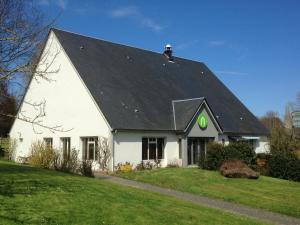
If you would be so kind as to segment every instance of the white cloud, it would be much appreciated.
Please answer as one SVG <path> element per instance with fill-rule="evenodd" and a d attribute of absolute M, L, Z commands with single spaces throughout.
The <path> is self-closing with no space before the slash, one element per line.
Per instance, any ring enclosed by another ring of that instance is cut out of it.
<path fill-rule="evenodd" d="M 138 22 L 145 27 L 149 28 L 157 32 L 161 31 L 163 28 L 163 27 L 152 19 L 148 17 L 147 17 L 141 13 L 138 7 L 134 6 L 128 6 L 126 7 L 120 7 L 113 10 L 109 12 L 109 14 L 111 17 L 118 18 L 131 18 Z"/>
<path fill-rule="evenodd" d="M 137 7 L 133 6 L 130 6 L 126 7 L 122 7 L 115 9 L 110 12 L 110 15 L 113 17 L 124 17 L 139 16 L 140 14 L 140 13 Z"/>
<path fill-rule="evenodd" d="M 220 71 L 215 71 L 215 73 L 225 75 L 247 75 L 247 73 L 240 72 L 234 71 L 230 71 L 218 70 Z"/>

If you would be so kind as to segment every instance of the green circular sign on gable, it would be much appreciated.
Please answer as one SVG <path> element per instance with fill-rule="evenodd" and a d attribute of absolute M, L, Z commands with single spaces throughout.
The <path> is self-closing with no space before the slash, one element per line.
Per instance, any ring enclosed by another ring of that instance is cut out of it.
<path fill-rule="evenodd" d="M 203 113 L 203 112 L 198 116 L 197 121 L 198 124 L 201 129 L 206 129 L 207 127 L 208 122 L 206 117 Z"/>

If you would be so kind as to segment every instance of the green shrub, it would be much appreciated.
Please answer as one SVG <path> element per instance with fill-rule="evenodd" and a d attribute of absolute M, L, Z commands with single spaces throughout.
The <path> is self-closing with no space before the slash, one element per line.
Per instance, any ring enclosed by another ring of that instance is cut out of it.
<path fill-rule="evenodd" d="M 49 168 L 53 168 L 55 159 L 57 158 L 57 153 L 53 148 L 47 147 L 42 141 L 38 141 L 31 144 L 31 151 L 28 162 L 31 164 L 31 165 L 49 169 Z"/>
<path fill-rule="evenodd" d="M 205 169 L 212 170 L 217 170 L 220 166 L 224 160 L 224 149 L 223 145 L 215 142 L 210 142 L 212 143 L 208 143 L 206 150 L 206 157 L 201 157 L 206 159 L 204 161 L 200 161 L 200 167 Z"/>
<path fill-rule="evenodd" d="M 92 168 L 92 161 L 90 160 L 84 160 L 86 161 L 82 161 L 81 165 L 80 163 L 79 169 L 80 173 L 84 176 L 90 177 L 94 177 L 94 174 Z"/>
<path fill-rule="evenodd" d="M 235 143 L 230 143 L 230 144 L 224 147 L 224 157 L 226 160 L 235 159 L 240 160 L 247 164 L 248 166 L 252 166 L 255 165 L 255 152 L 253 148 L 248 144 L 243 142 L 233 142 Z"/>
<path fill-rule="evenodd" d="M 272 154 L 269 159 L 268 162 L 268 175 L 273 177 L 290 180 L 296 181 L 300 181 L 300 160 L 292 153 L 284 153 L 286 154 L 280 153 L 282 154 L 276 153 L 278 154 Z"/>

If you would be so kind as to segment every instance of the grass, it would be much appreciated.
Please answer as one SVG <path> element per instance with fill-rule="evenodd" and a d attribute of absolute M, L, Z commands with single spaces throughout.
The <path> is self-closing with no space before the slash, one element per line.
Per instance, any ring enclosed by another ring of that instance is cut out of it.
<path fill-rule="evenodd" d="M 202 207 L 186 202 L 181 201 L 174 198 L 132 188 L 116 185 L 103 180 L 100 180 L 26 166 L 23 166 L 4 161 L 0 161 L 0 224 L 86 224 L 120 224 L 124 225 L 129 224 L 224 224 L 232 225 L 245 224 L 264 224 L 263 222 L 213 209 Z"/>
<path fill-rule="evenodd" d="M 221 199 L 228 201 L 242 204 L 288 215 L 300 218 L 300 183 L 279 179 L 262 176 L 257 180 L 241 179 L 231 179 L 225 178 L 215 171 L 210 171 L 193 168 L 166 168 L 149 171 L 142 171 L 119 174 L 118 176 L 125 178 L 144 182 L 185 192 L 189 192 L 194 194 Z"/>

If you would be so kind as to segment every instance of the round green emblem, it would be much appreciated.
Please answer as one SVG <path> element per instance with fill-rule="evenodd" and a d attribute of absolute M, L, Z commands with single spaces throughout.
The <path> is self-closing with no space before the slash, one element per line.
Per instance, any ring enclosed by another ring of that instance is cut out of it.
<path fill-rule="evenodd" d="M 200 128 L 202 129 L 206 129 L 207 127 L 207 122 L 208 124 L 206 116 L 202 113 L 198 116 L 197 121 L 197 122 Z"/>

